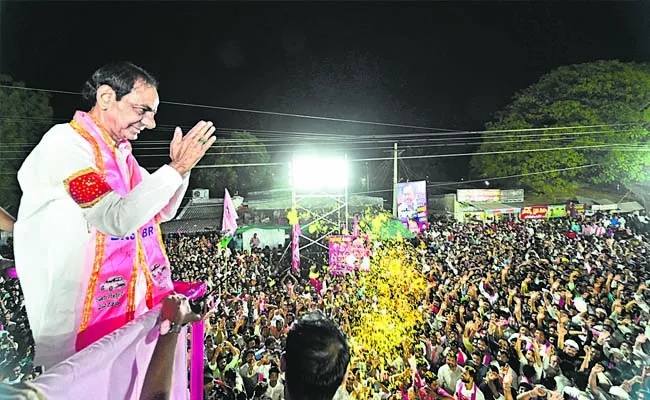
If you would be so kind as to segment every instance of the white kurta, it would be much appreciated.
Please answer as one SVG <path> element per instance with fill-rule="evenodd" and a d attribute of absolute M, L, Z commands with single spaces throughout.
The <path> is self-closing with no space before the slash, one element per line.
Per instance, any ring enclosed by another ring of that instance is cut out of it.
<path fill-rule="evenodd" d="M 102 233 L 117 237 L 125 237 L 133 233 L 159 213 L 163 223 L 174 217 L 188 186 L 189 174 L 183 179 L 176 170 L 166 165 L 151 174 L 142 168 L 142 182 L 124 197 L 112 191 L 92 207 L 82 209 L 67 193 L 64 180 L 79 171 L 89 168 L 97 169 L 91 145 L 67 123 L 52 127 L 26 159 L 18 172 L 18 180 L 23 192 L 14 233 L 14 246 L 16 266 L 24 295 L 29 322 L 36 343 L 35 364 L 49 367 L 75 354 L 75 339 L 81 320 L 83 304 L 92 266 L 84 266 L 85 252 L 95 250 L 87 247 L 90 236 L 90 226 L 96 227 Z M 136 307 L 143 307 L 146 288 L 144 276 L 139 276 L 136 291 Z M 116 154 L 118 167 L 126 172 L 126 150 L 117 149 Z"/>

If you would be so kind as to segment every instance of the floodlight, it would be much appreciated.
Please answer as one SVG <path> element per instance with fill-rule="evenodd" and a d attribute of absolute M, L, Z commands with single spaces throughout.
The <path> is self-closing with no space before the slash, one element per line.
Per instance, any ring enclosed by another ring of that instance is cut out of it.
<path fill-rule="evenodd" d="M 290 181 L 294 189 L 302 191 L 335 190 L 343 189 L 347 187 L 348 179 L 348 163 L 346 159 L 341 157 L 298 156 L 293 159 L 290 170 Z"/>

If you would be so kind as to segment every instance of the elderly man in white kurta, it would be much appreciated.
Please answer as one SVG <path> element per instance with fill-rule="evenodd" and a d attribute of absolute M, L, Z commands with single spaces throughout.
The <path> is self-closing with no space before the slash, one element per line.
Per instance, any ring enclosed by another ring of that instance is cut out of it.
<path fill-rule="evenodd" d="M 185 137 L 178 127 L 170 146 L 170 162 L 151 174 L 138 165 L 131 153 L 130 140 L 136 140 L 142 130 L 154 128 L 158 104 L 157 83 L 149 73 L 131 63 L 116 63 L 99 68 L 86 83 L 82 94 L 91 109 L 88 113 L 77 111 L 72 122 L 51 127 L 18 171 L 18 179 L 23 193 L 14 232 L 16 266 L 23 290 L 28 317 L 36 345 L 35 361 L 37 365 L 51 366 L 65 359 L 147 311 L 173 290 L 170 274 L 170 266 L 165 253 L 159 224 L 174 217 L 187 189 L 189 173 L 214 141 L 212 123 L 200 121 Z"/>

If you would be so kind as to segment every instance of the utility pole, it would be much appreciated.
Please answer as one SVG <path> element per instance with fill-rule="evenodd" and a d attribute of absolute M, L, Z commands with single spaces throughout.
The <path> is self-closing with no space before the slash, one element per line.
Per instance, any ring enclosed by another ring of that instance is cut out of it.
<path fill-rule="evenodd" d="M 397 218 L 397 195 L 398 173 L 398 145 L 395 141 L 394 145 L 393 158 L 393 216 Z"/>
<path fill-rule="evenodd" d="M 369 172 L 369 166 L 367 161 L 365 162 L 366 174 L 366 189 L 369 195 L 370 191 L 370 187 Z"/>

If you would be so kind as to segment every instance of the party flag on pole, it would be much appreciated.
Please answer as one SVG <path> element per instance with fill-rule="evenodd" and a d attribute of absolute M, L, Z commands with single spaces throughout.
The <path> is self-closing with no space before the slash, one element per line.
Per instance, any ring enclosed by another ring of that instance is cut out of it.
<path fill-rule="evenodd" d="M 222 231 L 228 233 L 228 235 L 232 237 L 235 233 L 237 229 L 237 221 L 238 217 L 231 197 L 228 190 L 225 189 L 223 208 Z"/>
<path fill-rule="evenodd" d="M 358 217 L 356 214 L 354 217 L 353 235 L 353 236 L 358 237 L 359 235 L 359 224 Z"/>
<path fill-rule="evenodd" d="M 299 240 L 299 239 L 302 234 L 301 229 L 299 223 L 293 224 L 292 239 L 292 269 L 294 272 L 298 272 L 300 268 Z"/>

